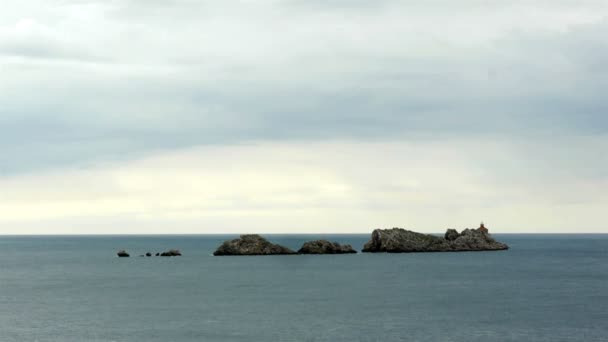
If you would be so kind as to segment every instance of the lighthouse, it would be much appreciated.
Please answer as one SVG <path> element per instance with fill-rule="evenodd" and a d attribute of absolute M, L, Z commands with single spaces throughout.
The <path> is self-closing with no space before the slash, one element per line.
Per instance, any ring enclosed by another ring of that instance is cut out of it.
<path fill-rule="evenodd" d="M 478 230 L 484 233 L 488 233 L 489 231 L 485 226 L 483 222 L 481 222 L 480 227 L 479 226 Z"/>

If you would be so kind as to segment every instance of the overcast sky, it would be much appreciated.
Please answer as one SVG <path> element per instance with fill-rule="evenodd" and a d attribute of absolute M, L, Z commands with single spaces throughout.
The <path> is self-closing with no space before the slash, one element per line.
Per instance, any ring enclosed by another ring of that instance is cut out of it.
<path fill-rule="evenodd" d="M 428 232 L 477 226 L 482 219 L 493 232 L 607 232 L 608 186 L 608 1 L 528 1 L 264 0 L 233 1 L 175 0 L 21 0 L 3 4 L 0 13 L 0 234 L 107 233 L 312 233 L 369 232 L 374 228 L 401 227 Z"/>

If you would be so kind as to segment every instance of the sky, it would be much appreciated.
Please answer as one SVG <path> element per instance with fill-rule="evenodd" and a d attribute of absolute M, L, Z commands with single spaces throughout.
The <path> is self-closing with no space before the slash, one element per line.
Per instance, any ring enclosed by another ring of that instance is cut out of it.
<path fill-rule="evenodd" d="M 376 228 L 402 227 L 426 233 L 478 226 L 481 220 L 495 233 L 608 233 L 605 215 L 608 205 L 608 39 L 608 1 L 522 1 L 272 0 L 211 1 L 201 0 L 25 0 L 3 3 L 0 13 L 0 234 L 315 233 L 367 233 Z"/>

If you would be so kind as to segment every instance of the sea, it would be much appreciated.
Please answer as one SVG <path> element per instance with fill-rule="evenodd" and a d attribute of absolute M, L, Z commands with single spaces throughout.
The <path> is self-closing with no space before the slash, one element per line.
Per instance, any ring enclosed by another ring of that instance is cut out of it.
<path fill-rule="evenodd" d="M 98 236 L 0 236 L 0 342 L 54 341 L 61 342 L 173 342 L 216 341 L 220 342 L 293 341 L 313 342 L 368 341 L 490 342 L 495 341 L 608 341 L 608 235 L 536 235 L 494 234 L 495 238 L 510 245 L 509 251 L 442 253 L 214 257 L 212 253 L 224 240 L 236 237 L 225 235 Z M 265 235 L 269 240 L 297 249 L 306 241 L 320 238 L 351 244 L 359 250 L 370 237 L 366 235 Z M 140 254 L 161 252 L 172 248 L 181 250 L 183 257 L 139 257 Z M 117 258 L 116 253 L 120 248 L 131 252 L 131 258 Z"/>

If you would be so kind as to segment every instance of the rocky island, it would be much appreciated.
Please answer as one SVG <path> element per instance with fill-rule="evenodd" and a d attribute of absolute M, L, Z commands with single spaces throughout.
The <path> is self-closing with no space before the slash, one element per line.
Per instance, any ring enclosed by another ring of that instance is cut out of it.
<path fill-rule="evenodd" d="M 386 229 L 377 229 L 373 231 L 371 238 L 364 246 L 363 252 L 377 253 L 378 252 L 399 253 L 422 252 L 446 252 L 469 251 L 486 251 L 505 250 L 509 247 L 505 244 L 494 240 L 483 224 L 477 229 L 466 229 L 460 233 L 454 229 L 448 229 L 443 237 L 427 234 L 418 233 L 400 228 Z"/>
<path fill-rule="evenodd" d="M 175 249 L 171 249 L 171 250 L 161 253 L 160 256 L 167 257 L 178 256 L 182 256 L 181 252 L 180 251 Z M 157 254 L 158 256 L 158 253 Z"/>
<path fill-rule="evenodd" d="M 352 247 L 351 245 L 341 245 L 336 242 L 332 242 L 325 240 L 317 240 L 304 243 L 302 247 L 298 251 L 299 254 L 352 254 L 357 253 Z"/>
<path fill-rule="evenodd" d="M 117 252 L 117 256 L 120 257 L 130 257 L 129 252 L 128 254 L 125 250 L 121 250 Z"/>
<path fill-rule="evenodd" d="M 260 236 L 255 234 L 249 235 L 241 235 L 240 238 L 226 241 L 220 246 L 217 249 L 213 254 L 216 256 L 241 255 L 286 255 L 297 254 L 296 252 L 286 247 L 272 243 Z"/>

